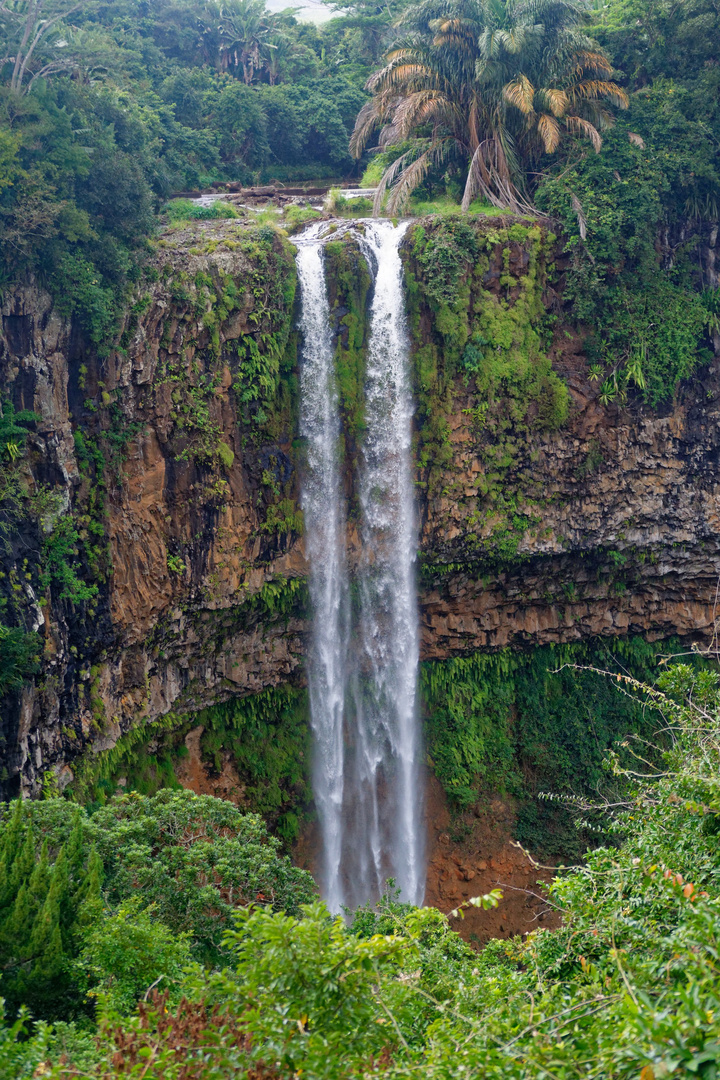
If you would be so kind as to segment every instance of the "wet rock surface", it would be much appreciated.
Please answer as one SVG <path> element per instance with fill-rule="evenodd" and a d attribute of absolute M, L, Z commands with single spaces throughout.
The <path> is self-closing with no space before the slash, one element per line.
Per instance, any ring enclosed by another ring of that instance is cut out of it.
<path fill-rule="evenodd" d="M 89 482 L 78 458 L 76 434 L 118 428 L 123 450 L 109 466 L 102 521 L 110 556 L 92 613 L 51 593 L 22 592 L 21 614 L 26 630 L 38 626 L 44 645 L 40 678 L 1 704 L 5 794 L 39 794 L 47 774 L 61 787 L 72 780 L 77 758 L 106 751 L 133 726 L 289 681 L 302 682 L 308 628 L 302 590 L 288 607 L 259 602 L 265 587 L 304 580 L 307 568 L 300 534 L 265 527 L 264 477 L 298 497 L 298 476 L 292 419 L 261 446 L 248 439 L 234 384 L 230 358 L 253 328 L 258 299 L 249 285 L 253 260 L 237 245 L 239 224 L 231 222 L 196 223 L 173 231 L 154 257 L 157 277 L 141 289 L 141 304 L 127 316 L 121 347 L 100 358 L 73 325 L 57 316 L 49 296 L 32 283 L 3 298 L 0 343 L 0 388 L 16 406 L 39 414 L 21 468 L 29 491 L 47 487 L 59 496 L 58 516 L 87 500 Z M 655 412 L 633 400 L 627 407 L 600 406 L 598 386 L 588 381 L 581 340 L 560 328 L 553 354 L 555 368 L 568 382 L 573 403 L 569 420 L 559 431 L 524 436 L 501 480 L 520 521 L 510 558 L 494 562 L 481 553 L 505 523 L 486 511 L 487 446 L 473 419 L 473 387 L 458 383 L 449 419 L 453 461 L 430 488 L 418 472 L 422 571 L 419 577 L 423 660 L 486 650 L 641 633 L 654 640 L 678 634 L 687 641 L 708 639 L 714 625 L 720 549 L 720 379 L 716 362 L 678 392 L 674 403 Z M 186 457 L 178 432 L 176 387 L 196 386 L 212 374 L 207 418 L 229 450 L 223 465 Z M 233 280 L 240 300 L 213 322 L 205 309 L 183 296 L 179 276 L 192 285 L 199 273 L 218 283 Z M 42 523 L 26 521 L 1 557 L 6 580 L 43 546 Z M 349 522 L 349 548 L 353 557 L 355 526 Z"/>

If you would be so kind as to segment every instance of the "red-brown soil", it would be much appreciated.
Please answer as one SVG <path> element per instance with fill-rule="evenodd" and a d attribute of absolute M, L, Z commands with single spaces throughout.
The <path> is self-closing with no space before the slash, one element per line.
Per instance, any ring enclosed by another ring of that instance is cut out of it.
<path fill-rule="evenodd" d="M 244 786 L 229 752 L 224 755 L 222 769 L 219 775 L 215 774 L 204 765 L 201 758 L 200 742 L 204 729 L 201 725 L 190 730 L 185 739 L 185 745 L 188 750 L 188 755 L 180 760 L 176 768 L 176 776 L 182 787 L 193 791 L 197 794 L 207 794 L 230 801 L 239 806 L 247 805 Z"/>
<path fill-rule="evenodd" d="M 488 910 L 469 908 L 464 911 L 464 919 L 452 919 L 453 926 L 465 939 L 482 945 L 492 938 L 504 938 L 525 934 L 539 927 L 550 928 L 560 925 L 558 912 L 544 897 L 544 884 L 552 878 L 552 871 L 538 868 L 513 838 L 514 808 L 510 800 L 492 797 L 482 806 L 453 819 L 441 786 L 434 776 L 429 776 L 426 790 L 426 805 L 428 870 L 425 903 L 447 913 L 469 899 L 500 888 L 504 897 L 497 908 Z"/>
<path fill-rule="evenodd" d="M 491 939 L 523 935 L 539 927 L 552 928 L 559 924 L 558 912 L 544 897 L 544 884 L 553 877 L 550 870 L 539 868 L 513 839 L 515 811 L 511 800 L 491 796 L 482 804 L 459 816 L 452 816 L 442 786 L 431 774 L 426 785 L 427 884 L 424 903 L 448 913 L 470 898 L 498 889 L 504 894 L 498 907 L 487 911 L 470 907 L 464 911 L 464 919 L 454 918 L 451 923 L 464 939 L 482 945 Z M 201 794 L 209 794 L 226 799 L 240 806 L 245 805 L 244 787 L 230 756 L 226 755 L 220 775 L 215 775 L 202 764 L 200 753 L 200 741 L 203 728 L 191 729 L 185 740 L 189 753 L 179 764 L 176 774 L 182 786 Z M 312 873 L 316 871 L 319 836 L 317 822 L 308 822 L 292 851 L 294 862 Z"/>

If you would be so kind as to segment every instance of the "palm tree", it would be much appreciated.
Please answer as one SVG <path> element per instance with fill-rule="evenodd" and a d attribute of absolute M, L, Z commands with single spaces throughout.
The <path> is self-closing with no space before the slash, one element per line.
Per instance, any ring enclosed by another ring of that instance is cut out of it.
<path fill-rule="evenodd" d="M 517 212 L 532 210 L 524 179 L 525 168 L 546 153 L 554 153 L 566 133 L 584 136 L 599 152 L 602 132 L 614 119 L 605 102 L 626 108 L 628 99 L 624 91 L 610 78 L 613 69 L 604 54 L 581 30 L 587 7 L 581 0 L 429 0 L 400 21 L 406 39 L 388 55 L 386 66 L 367 81 L 374 98 L 359 113 L 351 141 L 351 152 L 359 158 L 373 133 L 380 127 L 380 146 L 386 148 L 410 141 L 411 145 L 385 172 L 376 194 L 377 213 L 389 188 L 388 213 L 396 213 L 433 166 L 454 158 L 468 169 L 462 205 L 465 210 L 478 194 L 497 207 Z"/>
<path fill-rule="evenodd" d="M 232 67 L 241 67 L 245 84 L 251 85 L 265 64 L 265 46 L 272 29 L 272 19 L 266 9 L 264 0 L 222 0 L 222 2 L 212 2 L 207 6 L 212 20 L 217 20 L 217 26 L 208 27 L 207 32 L 213 31 L 219 41 L 219 60 L 221 70 L 225 71 Z"/>

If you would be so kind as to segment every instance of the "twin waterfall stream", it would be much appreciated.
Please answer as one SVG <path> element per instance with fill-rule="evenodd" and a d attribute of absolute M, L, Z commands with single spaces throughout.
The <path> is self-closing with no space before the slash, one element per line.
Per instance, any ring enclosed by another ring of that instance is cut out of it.
<path fill-rule="evenodd" d="M 313 620 L 313 636 L 308 668 L 311 722 L 315 745 L 314 790 L 322 838 L 322 891 L 329 908 L 335 912 L 378 899 L 387 878 L 394 878 L 404 901 L 422 903 L 425 879 L 420 764 L 420 740 L 416 696 L 419 643 L 414 564 L 417 545 L 411 454 L 412 401 L 400 245 L 406 226 L 376 220 L 361 223 L 316 223 L 295 239 L 301 306 L 301 434 L 307 447 L 302 496 Z M 360 552 L 351 565 L 347 550 L 347 506 L 341 453 L 342 437 L 323 244 L 352 230 L 374 279 L 364 388 L 365 424 L 357 482 L 360 512 L 358 527 Z"/>

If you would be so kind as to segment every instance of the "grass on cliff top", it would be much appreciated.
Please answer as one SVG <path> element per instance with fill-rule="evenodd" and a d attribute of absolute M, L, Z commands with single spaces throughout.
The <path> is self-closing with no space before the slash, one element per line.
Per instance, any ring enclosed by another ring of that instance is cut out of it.
<path fill-rule="evenodd" d="M 245 215 L 228 202 L 222 200 L 218 200 L 209 205 L 202 205 L 190 199 L 183 198 L 172 200 L 165 205 L 163 209 L 164 214 L 171 223 L 190 220 L 237 219 Z"/>
<path fill-rule="evenodd" d="M 448 196 L 441 196 L 434 199 L 411 198 L 406 216 L 427 216 L 435 214 L 444 215 L 455 215 L 461 213 L 461 207 L 455 200 Z M 476 199 L 471 204 L 468 211 L 469 214 L 478 214 L 490 217 L 503 217 L 508 215 L 508 211 L 504 211 L 484 202 L 480 199 Z"/>

